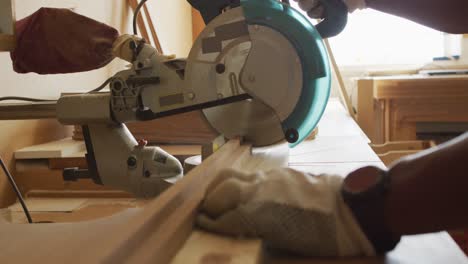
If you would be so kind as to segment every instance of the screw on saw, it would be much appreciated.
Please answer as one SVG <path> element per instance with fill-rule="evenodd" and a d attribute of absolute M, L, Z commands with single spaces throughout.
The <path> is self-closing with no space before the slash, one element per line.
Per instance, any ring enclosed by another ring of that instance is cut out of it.
<path fill-rule="evenodd" d="M 294 143 L 298 141 L 299 137 L 299 134 L 297 130 L 292 128 L 291 128 L 286 131 L 285 136 L 286 140 L 290 143 Z"/>
<path fill-rule="evenodd" d="M 226 68 L 224 64 L 220 63 L 216 65 L 216 72 L 219 74 L 221 74 L 225 72 Z"/>
<path fill-rule="evenodd" d="M 136 168 L 137 164 L 137 159 L 134 157 L 132 156 L 127 159 L 127 163 L 128 167 L 134 169 L 132 168 Z"/>

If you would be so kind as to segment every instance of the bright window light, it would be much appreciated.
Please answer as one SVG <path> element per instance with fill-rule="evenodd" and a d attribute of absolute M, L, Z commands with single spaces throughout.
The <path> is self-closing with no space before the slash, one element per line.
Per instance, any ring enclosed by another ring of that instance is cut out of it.
<path fill-rule="evenodd" d="M 409 64 L 422 64 L 430 62 L 435 57 L 439 57 L 444 56 L 444 34 L 440 32 L 407 20 L 402 18 L 369 9 L 357 11 L 349 16 L 348 24 L 344 31 L 336 37 L 330 39 L 330 43 L 337 61 L 339 65 L 343 66 Z M 297 2 L 290 1 L 297 7 Z"/>

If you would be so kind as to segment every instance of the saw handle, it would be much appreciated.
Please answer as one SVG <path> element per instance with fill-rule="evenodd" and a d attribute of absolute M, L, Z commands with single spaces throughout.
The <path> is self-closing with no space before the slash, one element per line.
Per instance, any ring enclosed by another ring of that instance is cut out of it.
<path fill-rule="evenodd" d="M 317 31 L 319 32 L 323 39 L 326 39 L 337 35 L 342 32 L 345 27 L 347 23 L 348 17 L 348 9 L 345 3 L 341 0 L 325 0 L 321 2 L 325 8 L 325 18 L 318 24 L 316 26 Z"/>

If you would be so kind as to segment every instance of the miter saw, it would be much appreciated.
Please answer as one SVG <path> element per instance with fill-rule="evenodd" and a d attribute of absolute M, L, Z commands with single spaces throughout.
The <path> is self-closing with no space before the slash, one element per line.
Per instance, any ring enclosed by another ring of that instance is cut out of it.
<path fill-rule="evenodd" d="M 175 59 L 157 53 L 153 47 L 132 36 L 121 37 L 118 52 L 121 57 L 131 62 L 131 68 L 118 73 L 110 79 L 110 93 L 94 93 L 61 97 L 57 104 L 57 113 L 59 121 L 64 124 L 82 124 L 87 150 L 88 170 L 72 169 L 65 171 L 64 177 L 69 180 L 91 177 L 95 182 L 131 192 L 137 196 L 151 197 L 158 194 L 182 175 L 182 167 L 178 160 L 157 147 L 149 147 L 143 142 L 137 142 L 123 123 L 134 121 L 145 121 L 198 109 L 202 109 L 206 119 L 215 130 L 229 138 L 240 135 L 255 146 L 266 146 L 285 140 L 293 147 L 305 139 L 316 126 L 325 108 L 329 96 L 331 79 L 326 50 L 322 42 L 321 34 L 325 37 L 343 29 L 339 22 L 332 25 L 327 20 L 315 27 L 302 15 L 287 4 L 274 0 L 250 0 L 232 1 L 190 0 L 191 4 L 201 12 L 207 25 L 194 44 L 186 60 Z M 329 12 L 345 13 L 342 17 L 346 17 L 346 7 L 329 7 Z"/>

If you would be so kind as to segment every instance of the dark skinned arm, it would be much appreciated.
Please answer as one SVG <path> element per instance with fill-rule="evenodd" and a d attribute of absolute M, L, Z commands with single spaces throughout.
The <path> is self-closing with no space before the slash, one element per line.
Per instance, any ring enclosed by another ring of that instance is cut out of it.
<path fill-rule="evenodd" d="M 445 230 L 455 230 L 468 227 L 468 133 L 458 138 L 438 147 L 404 159 L 398 162 L 390 168 L 391 185 L 386 204 L 386 213 L 387 225 L 395 235 L 407 235 L 434 232 Z"/>
<path fill-rule="evenodd" d="M 468 33 L 468 0 L 366 0 L 368 7 L 380 11 L 402 17 L 441 31 L 454 34 L 461 34 Z"/>

